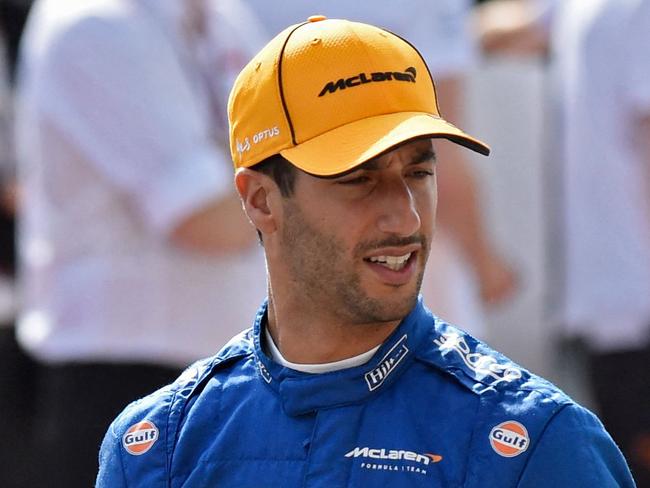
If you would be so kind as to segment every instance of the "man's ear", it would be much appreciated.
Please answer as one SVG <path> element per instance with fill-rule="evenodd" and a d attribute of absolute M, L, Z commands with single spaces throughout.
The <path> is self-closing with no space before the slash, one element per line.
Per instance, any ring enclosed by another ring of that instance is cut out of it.
<path fill-rule="evenodd" d="M 246 168 L 239 168 L 235 175 L 235 185 L 241 199 L 246 214 L 257 230 L 264 234 L 269 234 L 275 231 L 277 228 L 276 216 L 273 210 L 276 206 L 271 201 L 274 197 L 277 198 L 278 190 L 277 186 L 271 178 L 263 173 Z"/>

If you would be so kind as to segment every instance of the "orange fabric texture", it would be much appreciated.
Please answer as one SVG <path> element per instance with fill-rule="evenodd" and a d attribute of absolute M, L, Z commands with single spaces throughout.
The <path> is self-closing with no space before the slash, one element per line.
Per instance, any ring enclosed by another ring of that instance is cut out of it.
<path fill-rule="evenodd" d="M 302 170 L 315 175 L 333 175 L 349 170 L 403 142 L 418 137 L 444 137 L 483 154 L 489 154 L 489 147 L 442 119 L 438 109 L 434 83 L 426 65 L 418 51 L 406 41 L 388 31 L 366 24 L 314 16 L 308 22 L 289 27 L 273 39 L 244 69 L 236 81 L 229 99 L 230 146 L 235 168 L 253 166 L 269 156 L 279 153 Z"/>

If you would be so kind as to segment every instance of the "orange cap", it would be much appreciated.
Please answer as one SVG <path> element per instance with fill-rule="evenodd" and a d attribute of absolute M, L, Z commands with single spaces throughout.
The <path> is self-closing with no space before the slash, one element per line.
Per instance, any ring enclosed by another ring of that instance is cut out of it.
<path fill-rule="evenodd" d="M 235 168 L 250 167 L 275 154 L 280 154 L 297 167 L 311 174 L 323 176 L 339 174 L 355 167 L 407 140 L 424 137 L 443 137 L 485 155 L 489 154 L 489 147 L 441 118 L 438 108 L 433 80 L 421 55 L 410 43 L 392 33 L 371 25 L 313 15 L 307 22 L 289 27 L 274 38 L 250 61 L 237 78 L 229 98 L 230 146 Z"/>

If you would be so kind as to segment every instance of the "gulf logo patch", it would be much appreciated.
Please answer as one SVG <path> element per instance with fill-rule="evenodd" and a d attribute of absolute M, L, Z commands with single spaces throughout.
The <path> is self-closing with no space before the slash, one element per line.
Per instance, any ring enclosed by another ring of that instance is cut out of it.
<path fill-rule="evenodd" d="M 144 420 L 133 425 L 127 430 L 122 439 L 123 446 L 128 453 L 132 455 L 138 456 L 143 454 L 150 450 L 159 437 L 159 433 L 158 429 L 154 423 L 148 420 Z"/>
<path fill-rule="evenodd" d="M 490 443 L 494 451 L 498 454 L 504 457 L 514 457 L 526 451 L 530 442 L 529 436 L 527 430 L 521 423 L 514 421 L 506 421 L 494 427 L 489 434 Z"/>

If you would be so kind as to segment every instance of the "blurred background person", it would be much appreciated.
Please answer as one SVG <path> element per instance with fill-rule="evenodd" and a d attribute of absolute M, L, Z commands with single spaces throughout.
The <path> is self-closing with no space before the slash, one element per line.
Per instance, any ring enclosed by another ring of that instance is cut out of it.
<path fill-rule="evenodd" d="M 20 179 L 23 193 L 19 229 L 20 275 L 24 303 L 18 322 L 18 341 L 39 363 L 35 399 L 33 471 L 39 475 L 33 486 L 87 487 L 93 484 L 97 468 L 97 450 L 108 423 L 127 403 L 172 380 L 185 365 L 215 352 L 238 331 L 247 328 L 266 290 L 262 257 L 254 231 L 245 218 L 232 186 L 233 168 L 226 147 L 226 97 L 235 75 L 260 45 L 255 40 L 259 27 L 241 4 L 234 0 L 38 0 L 32 8 L 21 47 L 16 129 Z"/>
<path fill-rule="evenodd" d="M 15 470 L 16 464 L 28 453 L 23 448 L 28 425 L 32 374 L 30 361 L 17 345 L 14 328 L 17 309 L 17 298 L 15 282 L 15 262 L 14 219 L 17 202 L 17 190 L 15 180 L 15 164 L 12 140 L 13 134 L 12 93 L 8 74 L 9 70 L 3 36 L 0 40 L 0 486 L 18 486 L 16 477 L 21 475 Z"/>
<path fill-rule="evenodd" d="M 548 141 L 557 145 L 558 164 L 550 201 L 557 212 L 552 239 L 556 244 L 550 265 L 556 272 L 551 282 L 553 301 L 552 317 L 562 328 L 565 337 L 582 341 L 586 350 L 589 378 L 601 418 L 626 455 L 639 487 L 650 487 L 650 378 L 647 373 L 650 363 L 650 54 L 650 0 L 589 0 L 545 1 L 509 0 L 489 3 L 479 11 L 479 26 L 484 47 L 489 52 L 529 53 L 543 50 L 550 41 L 552 103 L 555 107 Z"/>
<path fill-rule="evenodd" d="M 480 205 L 480 189 L 472 167 L 460 148 L 441 139 L 435 143 L 438 160 L 438 224 L 421 291 L 428 305 L 436 315 L 449 322 L 461 325 L 477 337 L 485 337 L 485 307 L 502 303 L 514 293 L 516 286 L 515 274 L 509 262 L 497 250 L 486 232 Z M 447 0 L 443 1 L 411 0 L 398 6 L 393 2 L 383 0 L 370 3 L 335 0 L 324 2 L 313 0 L 289 0 L 270 2 L 263 0 L 244 0 L 255 12 L 269 34 L 274 35 L 289 25 L 305 21 L 310 15 L 322 14 L 332 18 L 344 18 L 379 25 L 408 39 L 420 50 L 436 80 L 436 86 L 441 102 L 441 111 L 447 120 L 462 126 L 465 100 L 464 81 L 466 73 L 475 60 L 475 46 L 470 35 L 468 22 L 472 4 L 471 0 Z"/>
<path fill-rule="evenodd" d="M 18 43 L 30 2 L 26 0 L 5 0 L 0 2 L 0 486 L 13 487 L 30 486 L 26 473 L 31 469 L 29 462 L 30 443 L 29 437 L 32 414 L 33 384 L 34 374 L 32 361 L 19 347 L 16 341 L 14 328 L 18 304 L 15 282 L 15 214 L 18 203 L 13 138 L 13 76 Z"/>

